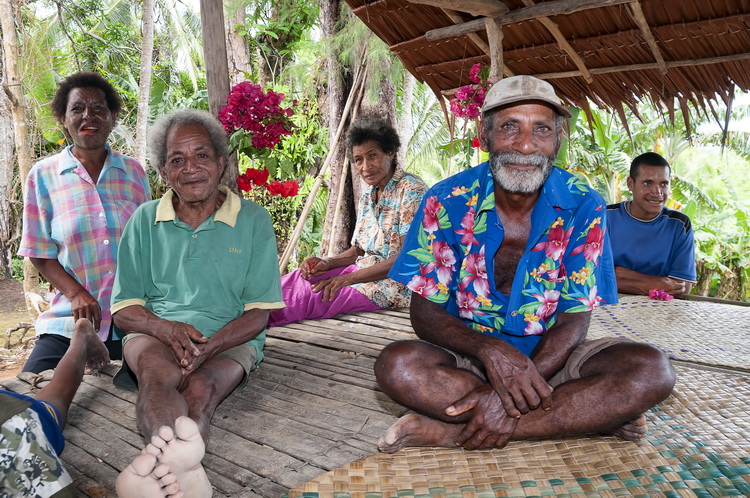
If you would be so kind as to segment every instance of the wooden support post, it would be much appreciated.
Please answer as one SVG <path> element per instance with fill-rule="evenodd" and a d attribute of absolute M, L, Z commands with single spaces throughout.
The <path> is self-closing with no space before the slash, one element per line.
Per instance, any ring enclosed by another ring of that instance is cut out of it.
<path fill-rule="evenodd" d="M 488 79 L 491 85 L 502 79 L 504 72 L 503 47 L 502 46 L 503 38 L 502 25 L 494 19 L 490 18 L 485 18 L 485 22 L 490 51 L 491 63 L 490 73 Z"/>
<path fill-rule="evenodd" d="M 203 38 L 203 48 L 209 106 L 209 111 L 213 116 L 218 116 L 219 110 L 226 104 L 230 89 L 223 5 L 222 0 L 200 0 L 200 8 L 201 26 Z M 236 179 L 239 173 L 237 154 L 233 153 L 227 159 L 227 165 L 222 179 L 223 183 L 235 193 L 239 193 Z"/>

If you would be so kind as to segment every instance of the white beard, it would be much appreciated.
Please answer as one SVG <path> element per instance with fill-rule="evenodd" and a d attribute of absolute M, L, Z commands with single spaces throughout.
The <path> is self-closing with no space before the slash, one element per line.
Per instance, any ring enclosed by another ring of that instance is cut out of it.
<path fill-rule="evenodd" d="M 541 189 L 551 172 L 554 165 L 554 159 L 540 154 L 532 154 L 528 155 L 510 152 L 491 152 L 489 157 L 490 165 L 495 181 L 504 191 L 515 193 L 532 193 Z M 528 171 L 517 170 L 506 166 L 510 164 L 520 164 L 537 166 L 534 170 Z"/>

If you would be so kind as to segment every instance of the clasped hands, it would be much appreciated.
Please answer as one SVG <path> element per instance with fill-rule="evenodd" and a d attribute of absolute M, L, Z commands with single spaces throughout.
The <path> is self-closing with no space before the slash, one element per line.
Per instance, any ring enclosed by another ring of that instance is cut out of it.
<path fill-rule="evenodd" d="M 346 287 L 352 284 L 350 274 L 346 274 L 319 280 L 311 285 L 314 293 L 322 292 L 321 299 L 322 302 L 333 301 L 337 293 L 341 288 Z M 300 268 L 300 272 L 303 278 L 310 280 L 314 277 L 323 274 L 331 269 L 329 260 L 320 258 L 315 256 L 312 256 L 305 259 Z"/>
<path fill-rule="evenodd" d="M 189 324 L 181 322 L 173 321 L 160 336 L 158 339 L 172 350 L 175 360 L 181 369 L 183 374 L 183 379 L 196 370 L 208 359 L 213 356 L 214 353 L 210 345 L 210 339 L 206 337 L 193 326 Z"/>
<path fill-rule="evenodd" d="M 471 411 L 470 418 L 456 440 L 456 444 L 467 449 L 486 449 L 503 447 L 513 434 L 521 416 L 539 408 L 546 410 L 550 409 L 552 405 L 551 395 L 553 390 L 538 371 L 531 359 L 520 353 L 514 354 L 486 352 L 481 359 L 485 366 L 489 383 L 483 384 L 449 406 L 445 412 L 447 416 L 456 417 Z"/>

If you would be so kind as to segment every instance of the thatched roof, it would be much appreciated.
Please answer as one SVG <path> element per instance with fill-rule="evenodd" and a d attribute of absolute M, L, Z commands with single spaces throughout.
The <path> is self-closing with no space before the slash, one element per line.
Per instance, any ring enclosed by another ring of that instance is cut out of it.
<path fill-rule="evenodd" d="M 750 0 L 553 0 L 536 3 L 530 0 L 345 0 L 357 16 L 390 47 L 412 74 L 439 94 L 450 95 L 460 86 L 469 84 L 469 68 L 479 62 L 505 74 L 531 74 L 550 82 L 565 102 L 588 110 L 587 98 L 599 106 L 613 107 L 624 119 L 623 104 L 634 109 L 638 101 L 649 98 L 673 115 L 676 100 L 684 115 L 688 101 L 712 116 L 713 103 L 729 104 L 736 88 L 750 91 Z"/>

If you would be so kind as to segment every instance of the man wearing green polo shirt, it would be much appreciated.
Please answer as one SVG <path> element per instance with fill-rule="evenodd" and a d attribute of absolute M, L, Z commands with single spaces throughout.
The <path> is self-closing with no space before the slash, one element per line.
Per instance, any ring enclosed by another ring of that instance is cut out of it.
<path fill-rule="evenodd" d="M 247 380 L 248 373 L 260 364 L 269 311 L 283 307 L 274 232 L 268 213 L 257 204 L 240 198 L 219 183 L 225 169 L 227 150 L 226 135 L 220 122 L 204 111 L 182 110 L 160 118 L 149 132 L 151 162 L 171 188 L 160 200 L 143 204 L 132 217 L 122 236 L 112 302 L 113 321 L 126 334 L 123 341 L 123 368 L 114 378 L 116 386 L 137 381 L 139 389 L 135 411 L 140 429 L 150 443 L 146 448 L 147 457 L 139 456 L 118 478 L 117 486 L 120 497 L 152 495 L 172 484 L 159 481 L 160 466 L 167 466 L 186 496 L 210 496 L 211 488 L 201 465 L 212 415 L 223 399 Z"/>

